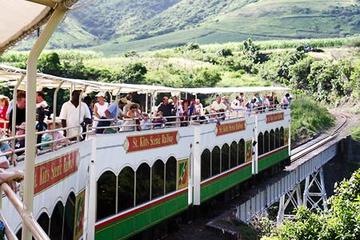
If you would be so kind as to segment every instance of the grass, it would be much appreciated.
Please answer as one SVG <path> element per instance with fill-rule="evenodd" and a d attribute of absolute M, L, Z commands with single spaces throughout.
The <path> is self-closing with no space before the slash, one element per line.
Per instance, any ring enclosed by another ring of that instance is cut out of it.
<path fill-rule="evenodd" d="M 360 127 L 358 127 L 353 129 L 352 128 L 351 134 L 352 138 L 357 141 L 360 141 Z"/>
<path fill-rule="evenodd" d="M 318 103 L 310 99 L 310 97 L 300 96 L 293 101 L 291 108 L 292 119 L 291 128 L 292 142 L 297 142 L 312 137 L 316 134 L 328 129 L 333 126 L 334 126 L 335 122 L 334 118 L 325 107 L 322 106 Z"/>

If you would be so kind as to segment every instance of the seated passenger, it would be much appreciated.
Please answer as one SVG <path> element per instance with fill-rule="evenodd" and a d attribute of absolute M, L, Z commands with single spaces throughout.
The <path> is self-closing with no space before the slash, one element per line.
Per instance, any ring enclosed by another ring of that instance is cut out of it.
<path fill-rule="evenodd" d="M 135 103 L 132 103 L 130 107 L 127 113 L 126 112 L 126 117 L 124 117 L 124 122 L 120 130 L 121 131 L 129 131 L 140 130 L 139 125 L 140 125 L 141 113 L 139 109 L 139 105 Z"/>
<path fill-rule="evenodd" d="M 153 127 L 156 128 L 164 128 L 167 121 L 167 120 L 163 115 L 162 111 L 157 111 L 154 118 L 152 124 L 153 122 Z"/>
<path fill-rule="evenodd" d="M 224 96 L 221 98 L 221 102 L 226 106 L 226 109 L 223 109 L 226 111 L 231 110 L 231 104 L 227 96 Z"/>
<path fill-rule="evenodd" d="M 56 120 L 55 125 L 54 122 L 51 120 L 49 120 L 48 124 L 50 132 L 47 132 L 42 135 L 41 143 L 45 145 L 41 145 L 41 149 L 43 150 L 47 150 L 52 148 L 52 145 L 54 149 L 58 149 L 62 146 L 69 143 L 68 139 L 65 139 L 64 134 L 63 136 L 63 131 L 59 130 L 57 131 L 50 131 L 52 130 L 60 129 L 61 127 L 61 122 L 60 120 Z M 46 144 L 43 143 L 51 142 L 53 141 L 55 141 L 57 142 Z"/>
<path fill-rule="evenodd" d="M 149 130 L 151 129 L 153 124 L 152 123 L 147 113 L 142 113 L 143 118 L 142 119 L 140 122 L 140 126 L 141 130 Z"/>
<path fill-rule="evenodd" d="M 105 118 L 102 119 L 103 121 L 100 121 L 97 126 L 98 127 L 106 127 L 110 126 L 112 122 L 116 122 L 124 117 L 126 117 L 126 113 L 125 115 L 122 110 L 125 105 L 127 104 L 127 100 L 123 98 L 122 98 L 113 102 L 108 108 L 105 112 Z M 100 129 L 96 129 L 96 133 L 104 133 L 105 128 L 98 128 Z M 108 119 L 108 121 L 104 121 L 106 119 Z"/>
<path fill-rule="evenodd" d="M 12 152 L 11 148 L 8 142 L 6 141 L 1 141 L 2 139 L 6 138 L 5 132 L 3 131 L 1 131 L 0 134 L 1 134 L 0 138 L 0 154 L 4 156 L 0 156 L 0 168 L 6 169 L 9 168 L 10 164 L 9 161 L 9 157 Z"/>
<path fill-rule="evenodd" d="M 194 113 L 193 115 L 199 116 L 203 116 L 204 114 L 204 109 L 202 103 L 201 104 L 200 99 L 195 99 L 194 108 Z"/>

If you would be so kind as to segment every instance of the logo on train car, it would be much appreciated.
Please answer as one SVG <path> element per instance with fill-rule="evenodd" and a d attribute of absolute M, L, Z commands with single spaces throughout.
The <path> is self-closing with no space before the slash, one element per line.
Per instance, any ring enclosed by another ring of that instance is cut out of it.
<path fill-rule="evenodd" d="M 78 168 L 77 164 L 77 160 L 79 155 L 79 151 L 77 150 L 60 156 L 56 158 L 43 163 L 38 164 L 35 168 L 35 179 L 34 194 L 36 194 L 64 179 L 66 177 L 76 172 Z"/>
<path fill-rule="evenodd" d="M 124 147 L 127 152 L 132 152 L 144 150 L 161 147 L 166 146 L 174 145 L 178 143 L 179 135 L 178 136 L 178 131 L 173 131 L 171 132 L 161 133 L 136 136 L 128 136 L 126 141 L 125 139 Z"/>
<path fill-rule="evenodd" d="M 188 159 L 184 159 L 177 162 L 177 190 L 179 190 L 187 187 L 188 185 L 189 168 L 189 164 Z"/>
<path fill-rule="evenodd" d="M 281 113 L 270 114 L 266 116 L 266 123 L 270 123 L 279 121 L 284 120 L 284 114 L 283 112 Z"/>
<path fill-rule="evenodd" d="M 245 125 L 245 121 L 238 121 L 240 122 L 227 123 L 219 125 L 217 125 L 216 130 L 216 136 L 219 136 L 232 133 L 241 131 L 245 130 L 246 126 Z"/>
<path fill-rule="evenodd" d="M 85 202 L 85 189 L 79 193 L 76 197 L 75 211 L 74 226 L 74 234 L 73 239 L 75 239 L 77 240 L 81 238 L 83 234 L 84 224 L 85 203 Z"/>

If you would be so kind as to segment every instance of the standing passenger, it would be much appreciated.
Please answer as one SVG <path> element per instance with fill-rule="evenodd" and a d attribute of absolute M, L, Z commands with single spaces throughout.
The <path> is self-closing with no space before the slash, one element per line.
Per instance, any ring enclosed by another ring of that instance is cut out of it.
<path fill-rule="evenodd" d="M 88 106 L 84 103 L 80 101 L 80 97 L 81 91 L 79 90 L 73 90 L 70 101 L 64 103 L 61 109 L 59 118 L 61 119 L 63 128 L 70 128 L 64 131 L 64 135 L 71 140 L 75 140 L 76 137 L 81 134 L 82 129 L 81 124 L 85 123 L 86 124 L 91 123 L 91 117 L 90 112 Z"/>

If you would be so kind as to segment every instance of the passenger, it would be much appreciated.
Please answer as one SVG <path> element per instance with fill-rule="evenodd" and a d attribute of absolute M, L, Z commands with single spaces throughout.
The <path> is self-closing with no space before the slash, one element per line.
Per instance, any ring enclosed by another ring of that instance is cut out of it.
<path fill-rule="evenodd" d="M 93 119 L 93 104 L 94 106 L 93 99 L 89 96 L 85 96 L 83 100 L 83 101 L 87 106 L 90 112 L 91 119 Z"/>
<path fill-rule="evenodd" d="M 10 119 L 10 113 L 12 110 L 14 106 L 14 100 L 12 100 L 9 102 L 9 106 L 7 110 L 6 115 L 7 119 Z M 26 95 L 25 91 L 21 90 L 18 90 L 17 92 L 17 96 L 25 95 L 23 96 L 25 96 L 24 99 L 26 96 Z"/>
<path fill-rule="evenodd" d="M 0 157 L 0 168 L 4 168 L 5 169 L 9 168 L 10 164 L 9 161 L 9 157 L 12 152 L 11 148 L 8 142 L 2 140 L 6 138 L 6 134 L 5 131 L 1 131 L 0 134 L 0 154 L 6 154 Z"/>
<path fill-rule="evenodd" d="M 120 99 L 115 101 L 108 107 L 108 108 L 105 112 L 105 116 L 108 121 L 101 121 L 99 122 L 97 127 L 106 127 L 110 126 L 112 122 L 119 122 L 117 121 L 124 118 L 122 117 L 126 117 L 126 113 L 125 115 L 122 110 L 127 103 L 128 103 L 127 99 L 123 98 Z M 102 129 L 96 129 L 96 133 L 104 133 L 105 128 L 100 128 Z"/>
<path fill-rule="evenodd" d="M 15 150 L 22 149 L 25 147 L 25 136 L 21 136 L 24 135 L 25 135 L 25 122 L 24 122 L 18 126 L 16 126 L 16 130 L 15 135 L 19 137 L 16 138 L 15 145 Z M 22 150 L 20 151 L 18 151 L 17 154 L 18 156 L 23 154 L 26 151 Z"/>
<path fill-rule="evenodd" d="M 105 94 L 102 92 L 100 92 L 96 95 L 97 101 L 94 106 L 94 120 L 105 119 L 106 119 L 105 111 L 108 109 L 109 105 L 105 100 Z M 98 125 L 98 121 L 94 121 L 93 127 L 95 127 Z"/>
<path fill-rule="evenodd" d="M 235 111 L 240 111 L 242 109 L 241 105 L 240 98 L 239 96 L 235 96 L 237 97 L 232 101 L 231 105 L 231 109 Z"/>
<path fill-rule="evenodd" d="M 167 120 L 163 115 L 162 111 L 157 111 L 153 120 L 153 127 L 156 128 L 164 128 L 167 121 Z"/>
<path fill-rule="evenodd" d="M 36 101 L 36 108 L 40 108 L 41 107 L 45 109 L 49 107 L 45 99 L 45 95 L 44 92 L 40 91 L 37 92 Z"/>
<path fill-rule="evenodd" d="M 63 103 L 60 114 L 59 119 L 61 119 L 63 129 L 64 128 L 70 128 L 64 131 L 64 135 L 71 140 L 75 140 L 77 136 L 81 134 L 82 130 L 81 125 L 86 124 L 91 124 L 91 117 L 90 112 L 88 107 L 84 102 L 80 102 L 80 98 L 81 90 L 73 90 L 70 101 Z"/>
<path fill-rule="evenodd" d="M 226 107 L 225 111 L 231 111 L 231 104 L 227 96 L 223 96 L 222 98 L 222 102 Z"/>
<path fill-rule="evenodd" d="M 164 96 L 161 103 L 158 108 L 158 112 L 162 112 L 163 117 L 165 117 L 167 122 L 169 122 L 171 123 L 175 121 L 175 118 L 172 116 L 175 116 L 175 111 L 174 106 L 173 104 L 169 102 L 169 98 L 166 96 Z"/>
<path fill-rule="evenodd" d="M 269 109 L 271 108 L 271 104 L 269 98 L 271 97 L 269 96 L 265 96 L 264 101 L 263 99 L 263 104 L 264 108 Z"/>
<path fill-rule="evenodd" d="M 37 132 L 42 132 L 47 130 L 48 128 L 47 124 L 45 122 L 45 113 L 46 109 L 45 109 L 41 106 L 36 110 L 37 114 L 37 122 L 36 127 L 35 127 Z M 37 143 L 41 143 L 42 134 L 38 134 L 37 137 Z"/>
<path fill-rule="evenodd" d="M 286 93 L 282 100 L 281 104 L 284 109 L 287 109 L 288 107 L 291 103 L 292 98 L 289 93 Z"/>
<path fill-rule="evenodd" d="M 8 127 L 7 119 L 8 121 L 8 119 L 6 114 L 9 107 L 9 99 L 5 96 L 1 95 L 0 98 L 0 128 L 3 129 L 7 129 Z"/>
<path fill-rule="evenodd" d="M 211 105 L 211 111 L 218 112 L 221 110 L 225 110 L 224 111 L 228 108 L 227 107 L 222 101 L 221 97 L 218 95 L 217 94 L 216 99 Z"/>
<path fill-rule="evenodd" d="M 120 130 L 121 131 L 129 131 L 140 130 L 140 119 L 142 118 L 141 113 L 139 110 L 139 105 L 135 103 L 133 103 L 130 107 L 128 112 L 126 113 L 126 117 L 124 117 L 124 122 Z"/>
<path fill-rule="evenodd" d="M 21 92 L 17 95 L 16 108 L 16 120 L 15 125 L 18 126 L 25 122 L 26 114 L 26 109 L 25 111 L 26 105 L 26 97 L 25 92 Z M 13 122 L 12 121 L 13 109 L 12 109 L 9 114 L 9 123 Z M 12 130 L 12 124 L 9 124 L 9 129 Z"/>
<path fill-rule="evenodd" d="M 194 109 L 194 113 L 193 115 L 199 116 L 203 116 L 204 114 L 204 109 L 202 103 L 201 104 L 200 99 L 195 99 Z"/>
<path fill-rule="evenodd" d="M 183 107 L 180 101 L 177 96 L 174 96 L 173 98 L 173 102 L 174 108 L 176 119 L 176 126 L 179 127 L 181 123 L 184 119 L 184 112 Z"/>
<path fill-rule="evenodd" d="M 127 104 L 123 107 L 122 111 L 126 114 L 130 109 L 130 107 L 133 103 L 133 98 L 132 93 L 128 93 L 125 98 L 127 102 Z"/>
<path fill-rule="evenodd" d="M 41 148 L 43 150 L 47 150 L 52 148 L 52 145 L 55 150 L 60 148 L 62 146 L 69 143 L 69 140 L 64 137 L 63 131 L 59 130 L 57 131 L 53 131 L 51 130 L 60 129 L 61 127 L 61 122 L 60 120 L 56 120 L 54 124 L 53 120 L 49 120 L 48 123 L 49 129 L 51 132 L 44 133 L 42 136 L 41 143 L 42 143 Z M 54 143 L 49 143 L 52 142 Z"/>
<path fill-rule="evenodd" d="M 153 124 L 152 123 L 147 113 L 143 112 L 145 113 L 142 113 L 143 118 L 142 119 L 140 122 L 140 126 L 141 130 L 149 130 L 151 129 Z"/>
<path fill-rule="evenodd" d="M 239 98 L 240 104 L 242 108 L 243 106 L 244 110 L 246 108 L 245 104 L 246 106 L 246 100 L 245 96 L 243 92 L 241 92 Z"/>

